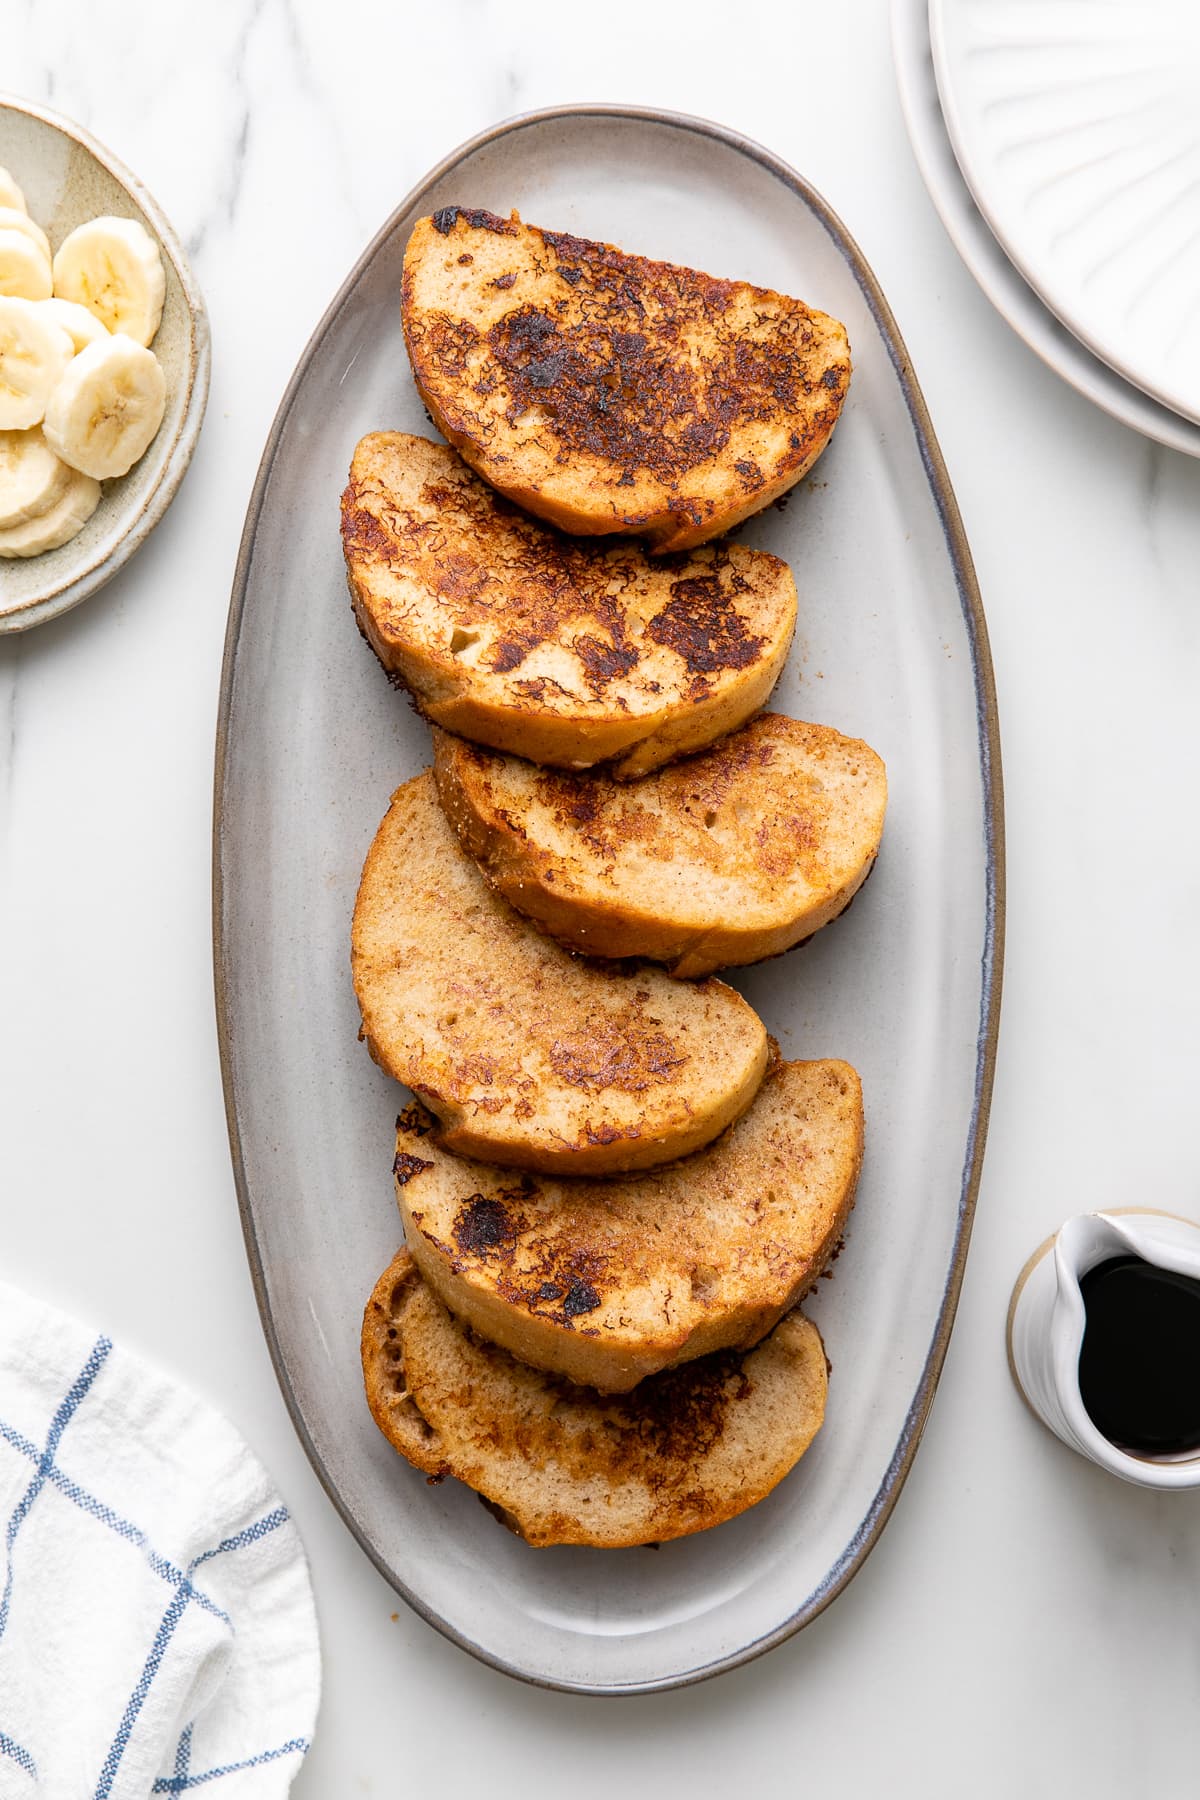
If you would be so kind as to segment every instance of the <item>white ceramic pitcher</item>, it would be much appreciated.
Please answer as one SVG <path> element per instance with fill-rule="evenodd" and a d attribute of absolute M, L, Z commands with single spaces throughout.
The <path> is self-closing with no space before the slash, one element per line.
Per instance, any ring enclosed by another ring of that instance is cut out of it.
<path fill-rule="evenodd" d="M 1085 1311 L 1079 1283 L 1086 1271 L 1115 1256 L 1134 1255 L 1153 1265 L 1200 1279 L 1200 1224 L 1151 1210 L 1131 1209 L 1080 1215 L 1069 1220 L 1027 1263 L 1014 1288 L 1008 1316 L 1009 1363 L 1016 1384 L 1033 1411 L 1063 1442 L 1106 1470 L 1138 1485 L 1162 1490 L 1200 1487 L 1200 1451 L 1170 1456 L 1141 1456 L 1118 1448 L 1097 1429 L 1084 1408 L 1079 1385 L 1079 1361 L 1085 1326 Z"/>

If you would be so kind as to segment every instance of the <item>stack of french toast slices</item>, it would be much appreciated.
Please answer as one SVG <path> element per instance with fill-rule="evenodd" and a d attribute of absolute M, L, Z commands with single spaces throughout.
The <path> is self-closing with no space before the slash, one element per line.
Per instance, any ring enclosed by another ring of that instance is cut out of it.
<path fill-rule="evenodd" d="M 447 443 L 382 431 L 357 445 L 341 512 L 352 604 L 363 635 L 433 728 L 432 766 L 396 790 L 366 859 L 353 920 L 352 972 L 371 1056 L 414 1096 L 398 1116 L 393 1168 L 405 1242 L 369 1297 L 361 1339 L 367 1400 L 385 1436 L 419 1471 L 464 1480 L 528 1543 L 627 1547 L 712 1527 L 758 1501 L 794 1466 L 823 1422 L 828 1368 L 819 1332 L 796 1308 L 839 1249 L 862 1161 L 864 1108 L 857 1073 L 838 1059 L 784 1063 L 753 1008 L 713 972 L 788 951 L 843 911 L 874 865 L 887 801 L 883 763 L 863 742 L 763 709 L 784 665 L 797 616 L 796 585 L 784 561 L 721 535 L 800 480 L 829 440 L 851 375 L 844 328 L 797 300 L 484 212 L 449 206 L 416 224 L 405 257 L 402 304 L 405 340 L 420 395 Z"/>

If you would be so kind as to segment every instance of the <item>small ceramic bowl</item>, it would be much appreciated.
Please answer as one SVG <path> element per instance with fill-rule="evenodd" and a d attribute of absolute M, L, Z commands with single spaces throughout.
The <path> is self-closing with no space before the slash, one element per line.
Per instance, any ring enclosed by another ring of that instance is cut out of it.
<path fill-rule="evenodd" d="M 23 190 L 30 215 L 45 230 L 54 251 L 74 227 L 95 216 L 114 215 L 137 218 L 157 241 L 163 256 L 166 292 L 161 324 L 152 346 L 166 376 L 167 410 L 158 434 L 141 460 L 123 477 L 105 482 L 101 502 L 82 532 L 64 546 L 31 558 L 0 561 L 0 632 L 20 631 L 64 613 L 98 590 L 130 559 L 165 513 L 185 473 L 200 432 L 209 386 L 210 346 L 206 309 L 174 231 L 148 192 L 128 170 L 82 128 L 27 101 L 0 94 L 0 166 L 7 167 Z"/>
<path fill-rule="evenodd" d="M 1073 1217 L 1028 1260 L 1014 1287 L 1008 1315 L 1008 1351 L 1011 1374 L 1021 1394 L 1037 1417 L 1067 1445 L 1102 1468 L 1135 1485 L 1163 1490 L 1200 1488 L 1200 1453 L 1161 1457 L 1129 1453 L 1100 1433 L 1085 1409 L 1080 1390 L 1079 1367 L 1086 1318 L 1079 1280 L 1092 1268 L 1112 1257 L 1132 1255 L 1158 1267 L 1200 1279 L 1200 1225 L 1177 1216 L 1146 1209 L 1124 1209 Z"/>

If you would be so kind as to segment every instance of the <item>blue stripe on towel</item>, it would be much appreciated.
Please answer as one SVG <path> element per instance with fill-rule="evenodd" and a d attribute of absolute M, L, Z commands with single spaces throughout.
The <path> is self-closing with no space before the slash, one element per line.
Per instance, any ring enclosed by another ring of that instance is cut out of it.
<path fill-rule="evenodd" d="M 303 1754 L 310 1748 L 308 1739 L 296 1738 L 278 1747 L 241 1761 L 188 1776 L 161 1777 L 155 1781 L 152 1792 L 176 1794 L 224 1776 L 266 1763 L 295 1752 Z"/>
<path fill-rule="evenodd" d="M 40 1460 L 42 1453 L 38 1446 L 28 1439 L 7 1423 L 0 1421 L 0 1433 L 10 1445 L 18 1450 L 29 1459 L 35 1462 Z"/>
<path fill-rule="evenodd" d="M 176 1591 L 162 1618 L 136 1687 L 130 1696 L 101 1772 L 93 1800 L 107 1800 L 137 1719 L 180 1619 L 193 1600 L 232 1627 L 228 1614 L 191 1582 L 192 1573 L 205 1561 L 261 1540 L 289 1520 L 287 1509 L 281 1506 L 195 1558 L 184 1572 L 155 1550 L 143 1532 L 56 1467 L 55 1455 L 67 1426 L 91 1387 L 113 1345 L 103 1336 L 98 1338 L 78 1376 L 58 1406 L 42 1449 L 1 1419 L 0 1438 L 37 1466 L 6 1527 L 7 1570 L 0 1605 L 0 1635 L 8 1624 L 14 1581 L 13 1549 L 19 1530 L 45 1484 L 50 1483 L 78 1507 L 141 1550 L 156 1573 L 173 1585 Z M 290 1754 L 308 1752 L 309 1740 L 299 1737 L 253 1756 L 195 1774 L 188 1773 L 193 1726 L 188 1725 L 178 1739 L 174 1775 L 157 1779 L 152 1793 L 181 1793 L 227 1775 L 264 1764 Z M 0 1753 L 37 1781 L 37 1766 L 31 1754 L 0 1729 Z"/>
<path fill-rule="evenodd" d="M 208 1558 L 255 1542 L 279 1527 L 288 1517 L 286 1507 L 280 1506 L 251 1525 L 203 1554 L 191 1564 L 162 1620 L 140 1678 L 130 1698 L 103 1767 L 93 1800 L 106 1800 L 139 1713 L 155 1677 L 170 1639 L 190 1599 L 199 1597 L 190 1580 L 191 1571 Z M 172 1784 L 165 1791 L 156 1784 L 154 1791 L 179 1792 L 240 1768 L 246 1768 L 308 1746 L 306 1740 L 293 1740 L 286 1745 L 240 1763 L 192 1776 L 185 1773 L 190 1750 L 190 1729 L 181 1736 L 176 1757 L 176 1776 L 167 1779 Z"/>
<path fill-rule="evenodd" d="M 169 1641 L 192 1596 L 190 1583 L 179 1588 L 163 1616 L 139 1680 L 131 1695 L 102 1769 L 100 1780 L 95 1790 L 94 1800 L 106 1800 L 137 1717 L 159 1667 Z"/>
<path fill-rule="evenodd" d="M 45 1483 L 49 1469 L 53 1466 L 56 1450 L 68 1423 L 90 1388 L 113 1345 L 108 1338 L 102 1335 L 97 1340 L 82 1370 L 56 1411 L 36 1471 L 24 1495 L 10 1517 L 6 1531 L 7 1569 L 3 1595 L 0 1599 L 0 1636 L 6 1628 L 10 1608 L 14 1575 L 13 1549 L 19 1529 Z"/>
<path fill-rule="evenodd" d="M 178 1587 L 188 1582 L 188 1575 L 157 1552 L 141 1530 L 78 1484 L 53 1463 L 43 1471 L 46 1479 L 83 1510 L 143 1551 L 152 1569 L 164 1579 Z M 31 1460 L 40 1463 L 43 1453 L 31 1442 L 4 1421 L 0 1419 L 0 1437 Z M 192 1597 L 206 1610 L 232 1628 L 232 1622 L 228 1614 L 201 1589 L 192 1588 Z"/>
<path fill-rule="evenodd" d="M 189 1723 L 182 1732 L 177 1746 L 175 1762 L 175 1778 L 187 1777 L 188 1772 L 194 1723 Z"/>
<path fill-rule="evenodd" d="M 0 1732 L 0 1753 L 12 1759 L 32 1778 L 37 1779 L 37 1766 L 31 1754 L 1 1730 Z"/>
<path fill-rule="evenodd" d="M 282 1505 L 240 1532 L 198 1556 L 189 1564 L 188 1571 L 189 1577 L 200 1564 L 220 1554 L 234 1550 L 261 1539 L 287 1521 L 289 1517 L 287 1508 Z"/>

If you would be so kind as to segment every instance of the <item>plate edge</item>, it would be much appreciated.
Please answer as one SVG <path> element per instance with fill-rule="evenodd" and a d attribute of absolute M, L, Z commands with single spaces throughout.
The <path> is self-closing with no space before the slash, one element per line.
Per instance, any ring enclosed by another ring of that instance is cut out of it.
<path fill-rule="evenodd" d="M 1190 425 L 1200 425 L 1200 409 L 1190 410 L 1154 383 L 1145 383 L 1114 358 L 1113 348 L 1083 324 L 1077 315 L 1078 306 L 1069 307 L 1060 289 L 1044 290 L 1026 251 L 1009 242 L 1009 236 L 1000 228 L 1004 211 L 983 190 L 980 161 L 969 154 L 968 135 L 962 125 L 962 109 L 949 83 L 948 57 L 941 0 L 927 0 L 931 46 L 940 102 L 950 143 L 964 181 L 979 212 L 1001 248 L 1028 287 L 1054 317 L 1094 357 L 1131 386 Z"/>
<path fill-rule="evenodd" d="M 64 615 L 107 584 L 141 547 L 167 511 L 189 467 L 199 439 L 208 400 L 211 372 L 211 334 L 206 305 L 177 233 L 144 182 L 85 128 L 49 108 L 6 91 L 0 91 L 0 108 L 32 116 L 81 144 L 135 199 L 152 224 L 181 284 L 191 323 L 186 401 L 177 438 L 137 521 L 108 555 L 52 592 L 32 600 L 14 612 L 0 615 L 0 634 L 15 634 Z"/>
<path fill-rule="evenodd" d="M 1058 360 L 1057 344 L 1043 341 L 1020 321 L 1015 304 L 1006 303 L 1002 286 L 955 217 L 916 118 L 923 96 L 915 88 L 905 38 L 913 27 L 909 15 L 917 15 L 928 51 L 927 0 L 891 0 L 891 35 L 894 73 L 901 114 L 914 160 L 926 194 L 955 253 L 998 316 L 1040 363 L 1073 391 L 1116 422 L 1154 444 L 1188 457 L 1200 457 L 1200 428 L 1144 392 L 1095 355 L 1048 309 L 1011 263 L 977 208 L 961 174 L 947 133 L 945 143 L 968 207 L 978 216 L 980 226 L 1047 325 L 1072 344 L 1087 362 L 1075 372 Z M 1138 402 L 1150 409 L 1148 416 L 1140 416 Z M 1102 382 L 1103 392 L 1084 382 Z"/>

